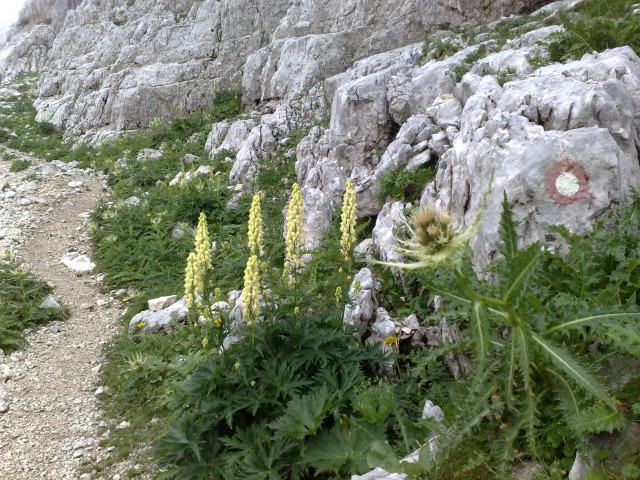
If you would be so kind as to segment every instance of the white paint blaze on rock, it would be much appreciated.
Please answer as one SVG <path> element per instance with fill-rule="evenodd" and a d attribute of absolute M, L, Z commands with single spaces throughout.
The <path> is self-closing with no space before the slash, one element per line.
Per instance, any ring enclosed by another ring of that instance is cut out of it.
<path fill-rule="evenodd" d="M 561 194 L 565 196 L 570 197 L 574 195 L 578 192 L 579 188 L 579 182 L 577 177 L 573 173 L 567 172 L 562 172 L 556 179 L 555 184 L 557 191 Z"/>
<path fill-rule="evenodd" d="M 69 252 L 61 257 L 61 262 L 66 266 L 72 270 L 80 273 L 89 272 L 95 268 L 95 264 L 87 255 L 81 254 L 77 252 Z"/>

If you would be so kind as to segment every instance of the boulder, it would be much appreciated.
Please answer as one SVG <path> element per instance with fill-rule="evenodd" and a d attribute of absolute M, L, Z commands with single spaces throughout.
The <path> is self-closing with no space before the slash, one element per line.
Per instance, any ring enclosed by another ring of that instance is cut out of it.
<path fill-rule="evenodd" d="M 186 298 L 183 298 L 162 309 L 156 311 L 148 310 L 143 311 L 135 315 L 131 320 L 129 326 L 129 335 L 140 333 L 152 333 L 167 332 L 171 330 L 171 326 L 173 322 L 180 322 L 185 320 L 189 311 L 186 305 Z M 166 298 L 164 303 L 167 303 Z"/>

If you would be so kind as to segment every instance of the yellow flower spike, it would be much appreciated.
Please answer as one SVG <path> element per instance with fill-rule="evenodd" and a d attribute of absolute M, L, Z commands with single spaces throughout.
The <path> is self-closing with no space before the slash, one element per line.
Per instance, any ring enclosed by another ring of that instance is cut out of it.
<path fill-rule="evenodd" d="M 202 270 L 203 275 L 212 268 L 211 260 L 212 262 L 211 241 L 209 235 L 206 217 L 205 213 L 200 213 L 199 220 L 196 232 L 196 238 L 195 243 L 196 251 L 200 265 L 199 266 Z"/>
<path fill-rule="evenodd" d="M 356 239 L 356 233 L 355 229 L 356 225 L 356 195 L 350 180 L 348 180 L 346 184 L 346 189 L 343 200 L 340 229 L 341 233 L 340 247 L 342 256 L 345 260 L 349 261 L 351 257 L 351 251 Z"/>
<path fill-rule="evenodd" d="M 186 301 L 187 308 L 191 310 L 195 305 L 197 293 L 196 292 L 196 279 L 195 277 L 196 273 L 197 255 L 195 252 L 191 252 L 187 259 L 187 264 L 185 274 L 185 284 L 184 286 Z"/>
<path fill-rule="evenodd" d="M 248 230 L 248 245 L 250 250 L 250 254 L 260 257 L 264 255 L 263 240 L 264 235 L 262 223 L 260 196 L 259 194 L 255 194 L 253 198 L 250 210 Z"/>
<path fill-rule="evenodd" d="M 303 245 L 303 204 L 301 192 L 297 183 L 294 183 L 292 189 L 292 195 L 287 209 L 286 228 L 287 233 L 285 239 L 286 249 L 283 276 L 289 276 L 289 283 L 292 287 L 295 282 L 295 275 L 301 267 L 301 252 Z"/>
<path fill-rule="evenodd" d="M 340 286 L 338 286 L 335 291 L 335 297 L 336 303 L 340 303 L 342 299 L 343 294 L 342 289 Z"/>
<path fill-rule="evenodd" d="M 252 326 L 254 322 L 260 315 L 259 298 L 260 291 L 259 268 L 258 256 L 252 254 L 247 263 L 244 275 L 244 286 L 242 294 L 242 310 L 243 316 L 246 320 L 248 325 Z"/>

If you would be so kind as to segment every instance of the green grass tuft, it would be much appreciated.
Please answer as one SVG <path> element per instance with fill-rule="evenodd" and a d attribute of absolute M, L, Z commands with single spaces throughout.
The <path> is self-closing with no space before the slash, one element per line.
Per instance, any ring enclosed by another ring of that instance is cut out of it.
<path fill-rule="evenodd" d="M 15 350 L 24 345 L 24 330 L 45 324 L 50 321 L 66 319 L 68 313 L 66 309 L 40 308 L 42 302 L 52 291 L 52 287 L 37 279 L 31 274 L 22 270 L 13 260 L 6 258 L 0 258 L 0 348 L 7 352 Z"/>

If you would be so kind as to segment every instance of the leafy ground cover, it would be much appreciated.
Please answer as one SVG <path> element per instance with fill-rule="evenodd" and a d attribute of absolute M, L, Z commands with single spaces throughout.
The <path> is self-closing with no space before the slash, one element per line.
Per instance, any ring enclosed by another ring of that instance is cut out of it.
<path fill-rule="evenodd" d="M 461 342 L 413 350 L 408 343 L 392 336 L 376 346 L 363 346 L 356 338 L 362 335 L 341 325 L 344 307 L 353 300 L 346 294 L 354 274 L 363 264 L 344 259 L 338 217 L 325 242 L 292 285 L 282 274 L 286 247 L 282 232 L 283 215 L 295 177 L 289 152 L 305 134 L 297 131 L 263 166 L 250 190 L 261 195 L 265 251 L 260 268 L 263 288 L 271 300 L 262 305 L 263 322 L 236 332 L 241 340 L 221 352 L 221 341 L 234 327 L 227 311 L 214 322 L 200 323 L 196 314 L 168 335 L 127 335 L 128 320 L 157 295 L 182 294 L 186 259 L 194 243 L 193 229 L 201 212 L 206 213 L 209 233 L 217 247 L 206 283 L 207 299 L 222 300 L 230 289 L 240 289 L 249 252 L 247 230 L 250 194 L 234 202 L 227 181 L 229 151 L 209 159 L 203 146 L 211 122 L 240 114 L 238 93 L 221 93 L 210 112 L 164 124 L 156 121 L 149 129 L 102 146 L 59 149 L 62 160 L 81 160 L 108 172 L 113 195 L 93 213 L 91 230 L 96 260 L 112 288 L 127 287 L 132 294 L 122 333 L 107 346 L 103 380 L 110 389 L 102 403 L 114 425 L 126 418 L 133 428 L 112 431 L 107 442 L 118 447 L 111 462 L 134 454 L 140 463 L 159 466 L 158 477 L 194 479 L 223 478 L 279 479 L 342 478 L 380 465 L 421 478 L 510 478 L 512 466 L 533 460 L 541 465 L 540 478 L 559 479 L 566 475 L 577 450 L 589 451 L 586 439 L 600 432 L 616 432 L 639 419 L 640 379 L 632 376 L 621 382 L 614 366 L 637 360 L 640 350 L 638 290 L 640 286 L 640 234 L 637 227 L 638 199 L 605 217 L 588 238 L 577 238 L 560 229 L 553 232 L 568 247 L 566 256 L 536 246 L 518 250 L 515 224 L 505 208 L 502 225 L 503 259 L 490 266 L 491 281 L 478 279 L 466 254 L 457 264 L 395 276 L 381 266 L 373 267 L 382 280 L 381 303 L 394 316 L 417 312 L 423 325 L 438 326 L 443 316 L 461 328 Z M 639 464 L 636 449 L 599 449 L 595 475 L 635 479 Z M 62 138 L 49 129 L 35 126 L 32 111 L 7 129 L 35 132 L 17 147 L 37 151 Z M 473 367 L 466 377 L 456 380 L 443 361 L 452 355 L 468 357 Z M 437 455 L 423 448 L 415 465 L 402 464 L 397 459 L 424 445 L 433 434 L 440 435 Z M 172 177 L 201 165 L 210 165 L 213 174 L 169 187 Z M 420 420 L 426 397 L 445 409 L 442 422 Z M 389 177 L 388 196 L 406 198 L 407 177 Z M 448 241 L 457 235 L 444 219 L 436 232 Z M 162 156 L 152 161 L 137 156 L 146 148 L 162 150 Z M 433 299 L 436 294 L 444 298 L 442 310 L 434 312 Z M 200 157 L 196 164 L 185 165 L 185 153 Z M 178 225 L 186 234 L 178 239 L 171 234 Z M 133 195 L 141 201 L 124 203 Z M 368 226 L 359 226 L 360 239 Z M 153 452 L 139 448 L 154 444 Z"/>
<path fill-rule="evenodd" d="M 23 270 L 10 257 L 2 257 L 0 261 L 0 347 L 5 353 L 9 353 L 24 345 L 24 331 L 28 328 L 33 328 L 54 320 L 62 320 L 66 318 L 67 313 L 64 308 L 40 308 L 40 304 L 52 291 L 51 287 Z"/>

